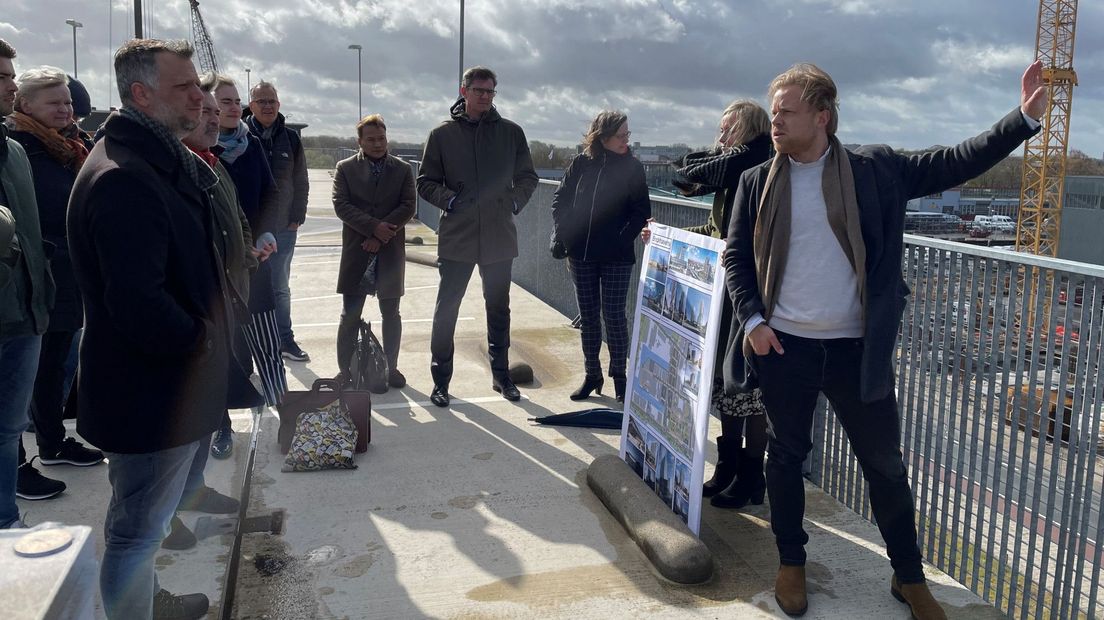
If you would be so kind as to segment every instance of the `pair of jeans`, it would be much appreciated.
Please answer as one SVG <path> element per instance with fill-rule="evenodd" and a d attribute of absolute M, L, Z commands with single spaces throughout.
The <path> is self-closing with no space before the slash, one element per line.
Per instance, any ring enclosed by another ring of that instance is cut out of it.
<path fill-rule="evenodd" d="M 151 618 L 154 595 L 159 588 L 154 566 L 154 557 L 169 529 L 171 519 L 178 505 L 201 442 L 196 441 L 185 445 L 155 452 L 135 454 L 108 453 L 108 475 L 112 493 L 105 523 L 105 546 L 100 577 L 101 593 L 107 617 L 111 619 Z"/>
<path fill-rule="evenodd" d="M 581 322 L 581 341 L 584 358 L 584 369 L 587 377 L 600 377 L 602 373 L 599 356 L 602 340 L 602 324 L 604 321 L 607 344 L 610 356 L 609 375 L 616 378 L 625 378 L 629 345 L 628 322 L 626 316 L 626 305 L 633 264 L 605 262 L 586 261 L 569 258 L 568 267 L 574 282 Z"/>
<path fill-rule="evenodd" d="M 441 278 L 433 318 L 431 337 L 431 373 L 435 385 L 445 387 L 449 385 L 453 371 L 454 341 L 455 328 L 460 306 L 476 264 L 443 259 L 439 259 L 438 266 Z M 487 318 L 487 333 L 491 372 L 496 377 L 507 377 L 509 368 L 508 353 L 510 342 L 510 292 L 512 259 L 479 265 Z"/>
<path fill-rule="evenodd" d="M 814 339 L 799 337 L 775 331 L 785 353 L 771 352 L 748 361 L 755 365 L 769 424 L 769 443 L 766 475 L 771 507 L 771 523 L 782 565 L 805 565 L 808 536 L 802 526 L 805 506 L 802 465 L 812 446 L 811 427 L 819 393 L 824 392 L 846 434 L 868 484 L 872 511 L 884 541 L 894 571 L 901 583 L 920 583 L 924 581 L 921 556 L 917 541 L 914 501 L 902 455 L 899 411 L 894 393 L 876 402 L 864 403 L 860 395 L 860 371 L 863 354 L 863 340 L 858 338 Z"/>
<path fill-rule="evenodd" d="M 288 345 L 294 342 L 294 334 L 292 328 L 289 284 L 292 261 L 297 238 L 297 230 L 284 230 L 275 233 L 277 252 L 272 254 L 267 261 L 270 265 L 272 287 L 275 302 L 276 322 L 281 345 Z"/>
<path fill-rule="evenodd" d="M 367 296 L 362 294 L 343 294 L 343 307 L 338 329 L 337 344 L 338 369 L 348 376 L 349 368 L 356 345 L 358 330 Z M 400 310 L 400 298 L 378 299 L 381 316 L 382 343 L 389 369 L 396 370 L 401 341 L 402 329 Z"/>
<path fill-rule="evenodd" d="M 20 518 L 16 500 L 16 486 L 20 440 L 28 424 L 28 411 L 32 397 L 41 344 L 41 335 L 28 335 L 0 339 L 0 529 L 8 527 Z"/>

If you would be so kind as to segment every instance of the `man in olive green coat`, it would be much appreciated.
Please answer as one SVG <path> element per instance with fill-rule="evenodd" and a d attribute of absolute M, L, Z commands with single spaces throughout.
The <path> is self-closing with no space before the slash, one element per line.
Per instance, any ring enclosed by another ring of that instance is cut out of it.
<path fill-rule="evenodd" d="M 30 163 L 20 143 L 8 138 L 6 128 L 0 122 L 0 205 L 7 207 L 14 222 L 14 235 L 0 252 L 3 262 L 0 267 L 6 281 L 0 289 L 0 529 L 25 527 L 15 502 L 19 440 L 28 423 L 27 411 L 30 404 L 41 344 L 41 336 L 46 330 L 54 293 L 54 287 L 42 238 Z M 15 51 L 6 41 L 0 39 L 0 118 L 12 113 L 16 92 L 14 63 Z"/>
<path fill-rule="evenodd" d="M 409 164 L 389 154 L 385 122 L 379 114 L 364 117 L 357 125 L 358 141 L 361 149 L 357 154 L 337 163 L 332 193 L 335 212 L 343 222 L 341 258 L 336 292 L 343 294 L 343 309 L 338 329 L 337 352 L 339 369 L 347 378 L 366 297 L 370 292 L 377 297 L 382 318 L 382 341 L 388 364 L 388 386 L 402 388 L 407 380 L 397 368 L 402 329 L 399 307 L 404 290 L 405 262 L 405 224 L 415 215 L 416 197 L 413 173 Z M 377 257 L 374 294 L 360 285 L 373 255 Z"/>
<path fill-rule="evenodd" d="M 484 67 L 473 67 L 464 73 L 459 99 L 450 110 L 452 118 L 434 129 L 427 139 L 418 180 L 418 194 L 443 211 L 438 232 L 438 254 L 441 279 L 434 315 L 431 340 L 431 371 L 434 382 L 431 401 L 442 408 L 449 405 L 448 387 L 453 373 L 454 333 L 459 307 L 475 264 L 479 266 L 487 314 L 488 344 L 493 383 L 491 387 L 512 402 L 520 399 L 520 393 L 507 374 L 510 324 L 509 294 L 512 260 L 518 255 L 515 217 L 526 204 L 538 183 L 523 130 L 517 124 L 502 118 L 492 104 L 497 84 L 495 73 Z"/>

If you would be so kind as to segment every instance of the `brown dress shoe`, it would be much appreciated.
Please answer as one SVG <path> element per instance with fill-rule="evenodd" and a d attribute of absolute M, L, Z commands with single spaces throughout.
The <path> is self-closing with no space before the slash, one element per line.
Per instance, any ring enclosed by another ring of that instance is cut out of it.
<path fill-rule="evenodd" d="M 792 617 L 798 617 L 804 615 L 808 608 L 808 602 L 806 590 L 805 567 L 781 565 L 776 579 L 775 592 L 775 599 L 783 612 Z"/>
<path fill-rule="evenodd" d="M 914 620 L 946 620 L 947 616 L 942 608 L 932 595 L 926 583 L 900 584 L 894 574 L 891 583 L 891 593 L 896 599 L 910 607 L 911 615 Z"/>

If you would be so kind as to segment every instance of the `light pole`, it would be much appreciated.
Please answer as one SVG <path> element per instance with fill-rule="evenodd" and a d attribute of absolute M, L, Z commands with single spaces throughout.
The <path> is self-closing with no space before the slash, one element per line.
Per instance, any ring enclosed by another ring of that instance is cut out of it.
<path fill-rule="evenodd" d="M 358 59 L 358 101 L 359 111 L 358 122 L 363 116 L 362 78 L 362 74 L 361 70 L 362 66 L 361 62 L 362 58 L 362 45 L 358 44 L 349 44 L 348 49 L 357 51 Z"/>
<path fill-rule="evenodd" d="M 251 68 L 247 67 L 245 71 L 247 75 L 247 97 L 250 96 L 251 86 Z"/>
<path fill-rule="evenodd" d="M 77 71 L 77 36 L 76 29 L 83 27 L 83 24 L 73 19 L 67 19 L 65 23 L 72 27 L 73 35 L 73 56 L 74 66 L 73 75 L 74 79 L 78 78 Z"/>
<path fill-rule="evenodd" d="M 459 72 L 458 87 L 462 85 L 463 81 L 464 63 L 464 19 L 465 15 L 464 4 L 465 6 L 464 0 L 460 0 L 460 17 L 459 40 Z"/>

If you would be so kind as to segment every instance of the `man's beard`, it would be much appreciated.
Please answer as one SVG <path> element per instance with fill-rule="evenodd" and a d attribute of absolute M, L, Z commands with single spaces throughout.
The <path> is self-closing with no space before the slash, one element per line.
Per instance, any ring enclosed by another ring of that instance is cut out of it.
<path fill-rule="evenodd" d="M 176 111 L 172 107 L 160 102 L 156 102 L 152 108 L 150 116 L 165 125 L 172 134 L 182 139 L 189 134 L 199 125 L 200 120 L 198 109 L 195 117 Z"/>

